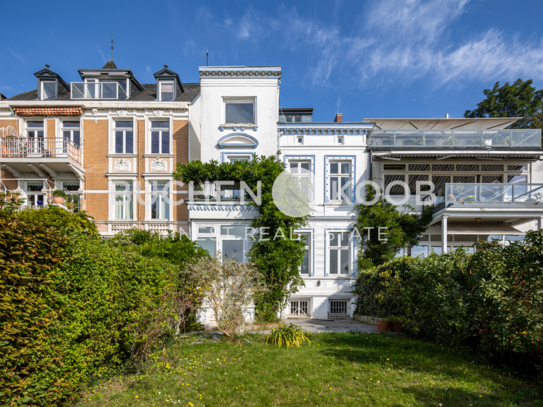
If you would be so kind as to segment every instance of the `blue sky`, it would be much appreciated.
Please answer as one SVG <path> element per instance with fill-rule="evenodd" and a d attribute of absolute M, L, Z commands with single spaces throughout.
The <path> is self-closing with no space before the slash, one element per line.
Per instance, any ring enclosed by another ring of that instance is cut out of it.
<path fill-rule="evenodd" d="M 477 0 L 414 0 L 257 2 L 241 1 L 147 1 L 61 2 L 3 2 L 0 29 L 0 91 L 8 96 L 36 88 L 34 73 L 47 63 L 68 82 L 79 80 L 77 69 L 101 67 L 110 57 L 110 34 L 114 35 L 114 58 L 119 68 L 130 68 L 141 83 L 153 83 L 152 73 L 161 69 L 165 63 L 180 75 L 183 82 L 198 82 L 198 66 L 205 65 L 205 51 L 210 46 L 210 65 L 282 65 L 281 107 L 314 107 L 314 121 L 331 121 L 337 112 L 344 113 L 344 121 L 357 121 L 363 118 L 394 117 L 443 117 L 447 112 L 453 117 L 462 117 L 465 110 L 474 108 L 483 97 L 483 89 L 492 87 L 497 82 L 533 79 L 537 88 L 543 87 L 543 26 L 540 21 L 543 10 L 543 1 Z"/>

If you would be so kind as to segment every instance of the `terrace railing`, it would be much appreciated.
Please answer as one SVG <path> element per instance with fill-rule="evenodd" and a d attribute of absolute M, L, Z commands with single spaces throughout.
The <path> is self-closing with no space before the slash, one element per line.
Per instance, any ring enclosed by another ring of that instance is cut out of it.
<path fill-rule="evenodd" d="M 522 130 L 516 129 L 492 130 L 383 130 L 373 129 L 368 139 L 368 147 L 397 147 L 413 149 L 420 148 L 459 148 L 463 149 L 476 148 L 490 148 L 497 147 L 520 148 L 541 148 L 541 129 Z"/>
<path fill-rule="evenodd" d="M 118 100 L 123 101 L 128 99 L 126 92 L 118 82 L 71 82 L 71 99 L 85 99 Z"/>
<path fill-rule="evenodd" d="M 82 148 L 75 144 L 68 138 L 20 137 L 0 137 L 0 158 L 66 158 L 71 161 L 80 165 L 82 164 Z"/>
<path fill-rule="evenodd" d="M 435 190 L 436 199 L 434 205 L 434 212 L 438 211 L 457 203 L 463 204 L 478 203 L 483 203 L 486 205 L 491 205 L 495 203 L 504 203 L 533 204 L 539 202 L 543 202 L 543 184 L 516 183 L 512 184 L 488 183 L 446 183 Z"/>

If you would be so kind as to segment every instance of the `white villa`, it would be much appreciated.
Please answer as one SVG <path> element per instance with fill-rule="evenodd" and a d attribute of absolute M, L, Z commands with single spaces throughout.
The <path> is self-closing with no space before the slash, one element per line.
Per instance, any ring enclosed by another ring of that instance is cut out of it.
<path fill-rule="evenodd" d="M 212 159 L 219 161 L 251 160 L 253 155 L 272 155 L 280 150 L 287 170 L 294 174 L 312 177 L 314 189 L 310 194 L 311 218 L 306 228 L 296 231 L 307 236 L 306 253 L 301 271 L 306 286 L 291 297 L 282 318 L 306 318 L 323 319 L 353 316 L 356 297 L 352 292 L 356 271 L 356 248 L 349 236 L 354 220 L 355 189 L 358 183 L 373 179 L 398 202 L 402 200 L 419 212 L 423 205 L 415 201 L 416 181 L 432 181 L 436 187 L 437 202 L 432 223 L 418 246 L 405 248 L 402 254 L 416 256 L 449 251 L 459 246 L 470 247 L 478 239 L 498 238 L 505 242 L 521 238 L 527 230 L 541 227 L 543 208 L 538 203 L 543 195 L 543 168 L 540 130 L 507 130 L 519 118 L 457 119 L 367 119 L 344 123 L 341 113 L 331 122 L 312 122 L 312 108 L 281 108 L 280 103 L 281 67 L 264 67 L 200 67 L 200 94 L 190 107 L 191 139 L 191 158 L 206 162 Z M 219 251 L 243 261 L 250 244 L 246 230 L 257 213 L 239 202 L 234 191 L 223 191 L 222 197 L 231 199 L 215 204 L 198 199 L 188 202 L 191 237 L 212 254 Z M 347 192 L 353 203 L 347 203 L 336 190 L 348 181 L 353 185 Z M 406 195 L 393 181 L 404 181 L 409 185 L 412 197 Z"/>
<path fill-rule="evenodd" d="M 403 248 L 402 255 L 417 256 L 450 251 L 460 246 L 471 247 L 475 240 L 497 238 L 504 243 L 521 238 L 528 230 L 542 228 L 543 174 L 541 131 L 508 129 L 519 118 L 459 118 L 415 119 L 359 118 L 346 123 L 340 113 L 330 122 L 312 122 L 313 108 L 280 106 L 281 66 L 199 67 L 200 83 L 186 83 L 166 65 L 155 74 L 156 83 L 140 84 L 130 69 L 118 69 L 112 59 L 103 68 L 78 70 L 83 82 L 67 83 L 48 66 L 35 73 L 38 88 L 9 98 L 0 97 L 0 187 L 22 193 L 29 204 L 39 207 L 52 201 L 52 191 L 62 188 L 77 205 L 94 217 L 102 234 L 108 236 L 134 227 L 163 233 L 169 230 L 187 234 L 212 255 L 218 252 L 245 260 L 250 244 L 247 229 L 258 212 L 241 203 L 239 191 L 226 190 L 206 201 L 201 195 L 190 197 L 187 187 L 167 187 L 177 164 L 196 160 L 226 162 L 253 159 L 254 155 L 273 155 L 280 151 L 287 170 L 299 178 L 310 177 L 314 188 L 308 194 L 312 215 L 306 227 L 297 231 L 307 237 L 306 254 L 300 271 L 306 286 L 292 296 L 281 318 L 352 318 L 356 299 L 352 292 L 356 275 L 357 249 L 349 236 L 355 217 L 356 187 L 372 179 L 399 204 L 403 201 L 420 212 L 423 202 L 416 202 L 416 182 L 433 182 L 438 205 L 434 208 L 432 223 L 417 246 Z M 144 208 L 136 196 L 158 196 L 157 204 Z M 174 201 L 184 199 L 183 205 L 168 205 L 165 195 Z M 407 196 L 399 181 L 409 184 L 411 194 Z M 210 312 L 205 313 L 202 323 L 213 323 Z M 349 183 L 344 192 L 351 202 L 337 191 Z"/>

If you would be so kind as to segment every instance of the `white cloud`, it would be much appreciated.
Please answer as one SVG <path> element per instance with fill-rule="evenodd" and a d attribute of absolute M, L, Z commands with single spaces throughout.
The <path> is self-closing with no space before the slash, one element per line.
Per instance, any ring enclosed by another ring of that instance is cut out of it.
<path fill-rule="evenodd" d="M 294 8 L 283 14 L 289 16 L 280 26 L 285 37 L 294 44 L 292 48 L 309 46 L 314 56 L 309 62 L 309 71 L 313 84 L 329 85 L 339 77 L 366 86 L 381 86 L 393 83 L 407 83 L 420 78 L 426 78 L 436 87 L 474 80 L 511 80 L 520 77 L 543 79 L 543 46 L 541 42 L 531 42 L 519 38 L 506 38 L 501 30 L 489 28 L 463 41 L 451 24 L 456 23 L 469 11 L 469 0 L 434 0 L 430 1 L 414 0 L 387 0 L 370 3 L 359 20 L 353 19 L 351 26 L 361 26 L 360 30 L 351 35 L 346 35 L 339 27 L 328 25 L 321 21 L 301 16 Z"/>

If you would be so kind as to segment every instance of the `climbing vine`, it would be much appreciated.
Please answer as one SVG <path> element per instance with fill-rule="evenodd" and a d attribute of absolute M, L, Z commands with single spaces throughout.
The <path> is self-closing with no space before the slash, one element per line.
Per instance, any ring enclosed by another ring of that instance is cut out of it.
<path fill-rule="evenodd" d="M 300 275 L 300 269 L 303 259 L 305 242 L 297 239 L 293 231 L 304 226 L 309 216 L 295 217 L 287 216 L 278 209 L 273 200 L 272 189 L 275 179 L 284 171 L 285 167 L 278 154 L 273 156 L 254 156 L 252 161 L 243 161 L 218 163 L 215 159 L 205 164 L 200 161 L 193 161 L 186 164 L 179 163 L 173 174 L 173 178 L 186 184 L 192 181 L 201 189 L 206 182 L 225 181 L 245 182 L 250 189 L 256 194 L 259 180 L 261 184 L 261 204 L 251 201 L 246 202 L 258 211 L 258 216 L 252 221 L 251 226 L 254 230 L 262 231 L 263 239 L 258 232 L 251 237 L 251 247 L 247 255 L 250 262 L 254 264 L 262 275 L 269 290 L 256 303 L 257 317 L 266 320 L 273 320 L 284 307 L 289 296 L 303 286 L 303 280 Z"/>

